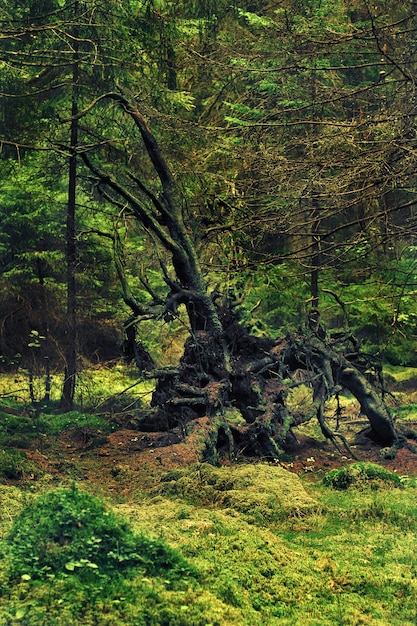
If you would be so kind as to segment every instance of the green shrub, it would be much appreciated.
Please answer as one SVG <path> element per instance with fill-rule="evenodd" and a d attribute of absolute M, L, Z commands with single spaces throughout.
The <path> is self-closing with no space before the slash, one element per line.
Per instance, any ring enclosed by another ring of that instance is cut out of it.
<path fill-rule="evenodd" d="M 179 553 L 161 541 L 135 535 L 125 520 L 105 508 L 101 500 L 77 489 L 74 485 L 71 489 L 60 489 L 41 495 L 32 505 L 25 507 L 16 519 L 6 540 L 6 553 L 9 565 L 9 575 L 12 580 L 21 578 L 25 580 L 59 578 L 75 575 L 87 582 L 120 575 L 127 576 L 130 572 L 140 569 L 152 576 L 162 575 L 169 579 L 176 579 L 191 573 L 191 569 Z"/>
<path fill-rule="evenodd" d="M 381 487 L 398 487 L 402 486 L 400 477 L 396 474 L 376 464 L 364 462 L 355 463 L 329 471 L 323 478 L 323 483 L 336 489 L 343 490 L 350 488 L 351 486 L 358 487 L 370 487 L 374 489 Z"/>

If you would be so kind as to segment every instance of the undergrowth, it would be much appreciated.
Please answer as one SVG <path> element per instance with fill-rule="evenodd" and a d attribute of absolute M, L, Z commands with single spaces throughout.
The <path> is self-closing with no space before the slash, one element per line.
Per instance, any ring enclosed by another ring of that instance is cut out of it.
<path fill-rule="evenodd" d="M 152 391 L 154 387 L 154 382 L 140 379 L 136 368 L 128 366 L 122 363 L 117 363 L 105 367 L 101 365 L 95 368 L 84 368 L 77 374 L 75 404 L 78 408 L 99 411 L 111 404 L 113 408 L 125 409 L 127 407 L 133 407 L 138 408 L 149 403 Z M 35 400 L 37 404 L 43 405 L 46 392 L 45 376 L 33 376 L 31 382 L 28 371 L 19 369 L 16 373 L 0 373 L 0 398 L 2 404 L 20 406 L 25 402 L 28 406 Z M 50 378 L 50 389 L 48 393 L 51 405 L 59 403 L 63 382 L 62 375 L 52 374 Z"/>
<path fill-rule="evenodd" d="M 35 401 L 30 397 L 27 373 L 20 371 L 16 374 L 0 374 L 0 448 L 6 450 L 5 458 L 0 458 L 0 475 L 6 478 L 12 471 L 10 467 L 13 453 L 9 449 L 42 449 L 44 440 L 74 428 L 83 430 L 94 431 L 98 436 L 107 435 L 118 427 L 131 413 L 149 402 L 154 383 L 138 379 L 137 372 L 123 365 L 117 365 L 113 367 L 82 371 L 79 375 L 77 383 L 77 394 L 74 411 L 60 412 L 59 405 L 60 384 L 57 376 L 53 377 L 51 399 L 47 400 L 42 399 L 45 392 L 43 377 L 39 377 L 33 380 Z M 16 475 L 9 478 L 24 477 L 28 472 L 16 463 Z"/>

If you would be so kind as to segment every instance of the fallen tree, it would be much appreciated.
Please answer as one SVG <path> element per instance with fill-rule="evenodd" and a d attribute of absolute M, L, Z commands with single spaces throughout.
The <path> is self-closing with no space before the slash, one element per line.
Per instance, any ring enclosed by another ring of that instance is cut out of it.
<path fill-rule="evenodd" d="M 330 428 L 326 420 L 325 404 L 333 398 L 338 398 L 343 391 L 349 391 L 359 402 L 361 413 L 369 419 L 369 436 L 383 446 L 393 446 L 397 437 L 389 410 L 384 400 L 383 390 L 379 385 L 379 371 L 370 372 L 371 363 L 357 352 L 345 357 L 332 340 L 321 339 L 314 332 L 305 330 L 278 340 L 252 337 L 239 322 L 232 310 L 225 308 L 220 316 L 224 326 L 224 334 L 229 351 L 230 370 L 226 372 L 218 366 L 216 356 L 218 351 L 209 333 L 199 331 L 185 343 L 185 351 L 178 368 L 153 374 L 159 377 L 153 399 L 154 410 L 141 420 L 140 430 L 180 430 L 185 436 L 190 422 L 204 415 L 212 418 L 213 430 L 210 434 L 209 456 L 224 451 L 233 459 L 240 454 L 272 458 L 280 457 L 293 428 L 314 417 L 318 420 L 323 434 L 338 447 L 338 440 L 350 451 L 344 436 Z M 303 413 L 288 407 L 287 398 L 290 390 L 301 384 L 309 386 L 313 389 L 313 412 Z M 227 419 L 231 408 L 233 419 Z M 236 412 L 241 418 L 236 421 Z"/>
<path fill-rule="evenodd" d="M 115 258 L 126 303 L 133 312 L 129 327 L 153 316 L 169 320 L 176 316 L 180 306 L 185 307 L 189 323 L 189 335 L 179 367 L 148 373 L 158 379 L 152 402 L 153 408 L 140 422 L 139 429 L 154 431 L 177 429 L 186 437 L 189 424 L 198 417 L 207 416 L 211 419 L 209 454 L 225 448 L 231 458 L 240 452 L 265 457 L 278 457 L 293 427 L 311 417 L 290 410 L 286 401 L 290 390 L 301 381 L 313 389 L 314 411 L 325 436 L 337 443 L 338 437 L 346 445 L 342 435 L 329 429 L 325 417 L 325 403 L 346 388 L 356 397 L 363 413 L 369 419 L 371 435 L 383 445 L 390 446 L 397 440 L 392 420 L 381 391 L 365 373 L 369 365 L 355 349 L 346 355 L 347 338 L 335 340 L 326 336 L 318 321 L 317 314 L 311 316 L 309 325 L 296 335 L 277 340 L 253 337 L 242 325 L 231 303 L 221 298 L 215 289 L 210 292 L 202 272 L 197 252 L 184 220 L 181 202 L 172 173 L 149 126 L 135 105 L 119 94 L 110 93 L 102 96 L 117 103 L 136 125 L 160 186 L 159 194 L 135 175 L 130 175 L 128 184 L 100 169 L 86 152 L 82 155 L 85 163 L 97 180 L 97 188 L 106 199 L 120 207 L 122 203 L 135 218 L 158 242 L 171 259 L 170 268 L 160 261 L 161 273 L 168 289 L 164 298 L 155 294 L 144 280 L 153 301 L 145 305 L 137 301 L 130 293 L 117 252 Z M 227 419 L 227 413 L 231 408 L 240 419 Z"/>

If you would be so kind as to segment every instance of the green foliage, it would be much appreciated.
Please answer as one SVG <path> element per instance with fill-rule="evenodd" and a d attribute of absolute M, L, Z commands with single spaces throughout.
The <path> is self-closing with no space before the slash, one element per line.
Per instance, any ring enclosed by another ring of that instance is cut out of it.
<path fill-rule="evenodd" d="M 341 490 L 349 489 L 350 487 L 359 488 L 369 487 L 372 489 L 377 489 L 381 487 L 389 487 L 393 486 L 400 487 L 402 484 L 399 476 L 383 467 L 376 464 L 365 462 L 354 463 L 332 470 L 325 475 L 323 479 L 323 483 L 336 489 Z"/>
<path fill-rule="evenodd" d="M 374 250 L 388 259 L 394 255 L 383 238 L 399 232 L 391 215 L 402 201 L 408 203 L 415 191 L 413 149 L 400 149 L 401 159 L 394 158 L 393 142 L 400 146 L 414 130 L 403 125 L 413 116 L 409 109 L 408 76 L 412 76 L 414 18 L 408 5 L 392 7 L 386 1 L 377 2 L 373 15 L 358 3 L 331 1 L 289 0 L 278 7 L 263 2 L 231 4 L 222 0 L 183 2 L 111 2 L 111 7 L 87 2 L 77 23 L 78 37 L 73 38 L 73 6 L 63 0 L 47 0 L 24 7 L 15 0 L 9 0 L 0 11 L 4 31 L 1 85 L 5 100 L 0 136 L 13 144 L 3 146 L 0 188 L 2 196 L 0 246 L 1 288 L 10 296 L 0 311 L 0 322 L 5 321 L 4 341 L 11 341 L 3 355 L 10 362 L 22 349 L 14 343 L 23 322 L 60 348 L 65 338 L 54 326 L 62 328 L 65 300 L 64 219 L 71 96 L 69 65 L 75 39 L 79 46 L 79 110 L 110 90 L 135 95 L 157 136 L 181 190 L 188 229 L 204 249 L 207 223 L 211 232 L 206 262 L 208 283 L 214 284 L 220 274 L 223 291 L 242 276 L 245 320 L 257 334 L 275 334 L 297 326 L 309 291 L 311 200 L 320 196 L 320 282 L 333 289 L 347 261 L 344 283 L 351 283 L 364 258 L 375 260 Z M 139 300 L 151 300 L 140 279 L 150 269 L 159 276 L 149 282 L 162 299 L 167 291 L 152 245 L 146 244 L 124 213 L 110 208 L 79 161 L 77 197 L 77 283 L 80 318 L 80 342 L 90 358 L 100 358 L 113 337 L 105 358 L 118 350 L 117 326 L 125 316 L 112 263 L 112 237 L 116 229 L 128 241 L 125 272 L 132 291 Z M 413 275 L 373 274 L 372 298 L 366 304 L 361 296 L 371 288 L 362 275 L 349 319 L 368 350 L 379 350 L 392 363 L 409 363 L 416 359 Z M 160 188 L 158 178 L 139 144 L 137 132 L 118 109 L 101 100 L 81 119 L 79 140 L 99 166 L 132 189 L 135 176 L 147 191 L 141 199 L 147 207 Z M 167 328 L 158 323 L 145 335 L 154 354 L 164 354 L 161 338 Z M 287 259 L 289 254 L 296 262 L 258 267 L 259 261 Z M 25 297 L 28 284 L 42 285 L 37 298 Z M 11 323 L 10 311 L 18 311 L 22 300 L 28 308 Z M 364 196 L 367 181 L 382 179 Z M 18 143 L 42 148 L 32 154 Z M 384 33 L 385 42 L 377 40 L 375 27 Z M 171 271 L 165 250 L 158 253 Z M 375 282 L 388 286 L 376 294 Z M 336 275 L 322 279 L 337 264 Z M 385 121 L 387 109 L 394 111 L 392 120 Z"/>
<path fill-rule="evenodd" d="M 150 539 L 142 535 L 136 536 L 125 521 L 106 508 L 101 500 L 77 489 L 74 485 L 71 489 L 53 491 L 40 496 L 19 514 L 6 540 L 6 552 L 9 563 L 9 575 L 12 580 L 47 580 L 55 577 L 62 578 L 73 575 L 88 583 L 102 581 L 110 577 L 125 576 L 138 569 L 151 576 L 163 576 L 173 580 L 189 575 L 191 569 L 179 553 L 161 541 Z"/>
<path fill-rule="evenodd" d="M 237 13 L 240 18 L 244 18 L 250 26 L 256 29 L 271 26 L 273 25 L 273 21 L 267 17 L 261 16 L 255 13 L 243 10 L 239 8 L 236 8 Z"/>
<path fill-rule="evenodd" d="M 3 200 L 0 209 L 2 228 L 0 235 L 0 252 L 1 276 L 10 279 L 16 284 L 26 281 L 52 280 L 60 282 L 65 268 L 63 253 L 59 235 L 63 228 L 63 219 L 60 203 L 62 198 L 61 178 L 51 171 L 43 155 L 36 155 L 26 159 L 24 163 L 18 164 L 10 160 L 0 162 L 0 190 Z"/>
<path fill-rule="evenodd" d="M 149 402 L 154 386 L 154 381 L 144 381 L 139 378 L 135 366 L 129 367 L 123 364 L 118 364 L 112 367 L 100 367 L 92 369 L 85 369 L 79 374 L 77 388 L 76 401 L 79 406 L 86 407 L 93 414 L 98 411 L 122 411 L 126 406 L 141 408 Z M 153 324 L 153 332 L 157 324 Z"/>
<path fill-rule="evenodd" d="M 359 259 L 353 259 L 344 267 L 339 269 L 337 275 L 332 271 L 323 281 L 323 286 L 338 296 L 344 305 L 343 309 L 331 294 L 324 293 L 321 298 L 322 318 L 330 328 L 349 328 L 360 342 L 363 351 L 379 355 L 387 363 L 399 366 L 415 366 L 417 362 L 416 352 L 417 344 L 416 322 L 414 313 L 415 303 L 415 283 L 416 279 L 415 254 L 413 246 L 401 246 L 395 259 L 375 258 L 376 267 L 367 269 Z"/>
<path fill-rule="evenodd" d="M 272 265 L 264 268 L 260 271 L 255 273 L 242 271 L 234 277 L 234 281 L 230 281 L 237 299 L 241 299 L 242 303 L 239 307 L 244 322 L 253 334 L 260 336 L 278 336 L 283 333 L 297 329 L 302 321 L 306 311 L 305 303 L 308 298 L 308 287 L 306 282 L 301 282 L 297 273 L 297 269 L 293 263 L 283 263 L 278 265 Z"/>

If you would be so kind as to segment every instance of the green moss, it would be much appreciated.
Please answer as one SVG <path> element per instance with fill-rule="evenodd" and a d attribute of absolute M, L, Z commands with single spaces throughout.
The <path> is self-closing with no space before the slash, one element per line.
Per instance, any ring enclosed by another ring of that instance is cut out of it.
<path fill-rule="evenodd" d="M 43 626 L 47 623 L 59 626 L 111 626 L 118 624 L 126 626 L 239 626 L 244 623 L 253 626 L 291 626 L 298 624 L 317 626 L 376 624 L 383 626 L 410 626 L 417 622 L 415 553 L 417 549 L 417 490 L 412 481 L 406 481 L 403 489 L 359 489 L 335 490 L 321 484 L 304 483 L 305 494 L 317 505 L 308 515 L 285 515 L 278 519 L 256 518 L 208 498 L 210 491 L 189 498 L 136 493 L 114 507 L 132 537 L 150 537 L 154 543 L 172 546 L 200 574 L 198 578 L 187 575 L 174 579 L 163 566 L 156 575 L 149 569 L 131 567 L 129 575 L 122 568 L 104 580 L 96 577 L 93 583 L 75 571 L 39 579 L 10 581 L 4 570 L 4 559 L 0 560 L 0 615 L 9 626 Z M 215 468 L 196 466 L 191 471 L 198 486 L 213 487 L 212 496 L 256 486 L 255 479 L 271 481 L 271 490 L 277 487 L 273 473 L 235 473 L 235 467 Z M 15 487 L 3 500 L 10 503 L 0 523 L 3 528 L 10 516 L 15 517 L 27 500 Z M 165 475 L 161 488 L 184 478 L 188 470 L 176 470 Z M 98 523 L 92 532 L 98 537 L 102 509 L 90 507 L 90 512 L 96 511 Z M 86 508 L 87 499 L 82 501 L 82 509 Z"/>
<path fill-rule="evenodd" d="M 384 374 L 388 374 L 396 383 L 401 384 L 417 381 L 417 367 L 412 367 L 396 366 L 389 364 L 384 364 Z"/>
<path fill-rule="evenodd" d="M 42 495 L 19 513 L 6 540 L 10 579 L 16 580 L 23 576 L 32 579 L 44 580 L 51 577 L 65 577 L 72 573 L 82 578 L 84 582 L 98 581 L 110 576 L 125 575 L 133 569 L 141 569 L 149 575 L 163 575 L 168 578 L 177 578 L 189 574 L 191 570 L 179 554 L 162 541 L 154 540 L 133 533 L 126 521 L 107 509 L 99 499 L 79 490 L 74 486 L 70 489 L 60 489 Z"/>
<path fill-rule="evenodd" d="M 386 459 L 390 460 L 395 458 L 398 452 L 398 448 L 396 446 L 392 446 L 390 447 L 386 447 L 381 449 L 380 452 L 380 456 L 382 459 Z"/>
<path fill-rule="evenodd" d="M 276 520 L 291 515 L 304 515 L 316 510 L 318 506 L 316 501 L 307 494 L 298 476 L 278 466 L 272 466 L 263 464 L 249 465 L 237 465 L 230 467 L 214 467 L 208 464 L 200 464 L 185 470 L 167 473 L 162 479 L 161 485 L 158 489 L 160 493 L 174 497 L 179 497 L 194 503 L 231 509 L 242 513 L 254 520 Z"/>
<path fill-rule="evenodd" d="M 30 475 L 33 476 L 39 476 L 41 472 L 34 463 L 30 461 L 22 451 L 13 449 L 0 450 L 0 477 L 9 480 L 20 480 Z"/>
<path fill-rule="evenodd" d="M 0 485 L 0 538 L 4 537 L 10 530 L 13 520 L 23 507 L 25 503 L 25 497 L 21 490 L 14 486 L 4 485 Z"/>
<path fill-rule="evenodd" d="M 376 464 L 364 462 L 358 462 L 331 471 L 326 474 L 323 479 L 324 484 L 340 490 L 348 489 L 351 487 L 360 488 L 369 487 L 373 489 L 384 487 L 402 487 L 401 478 L 396 474 Z"/>

